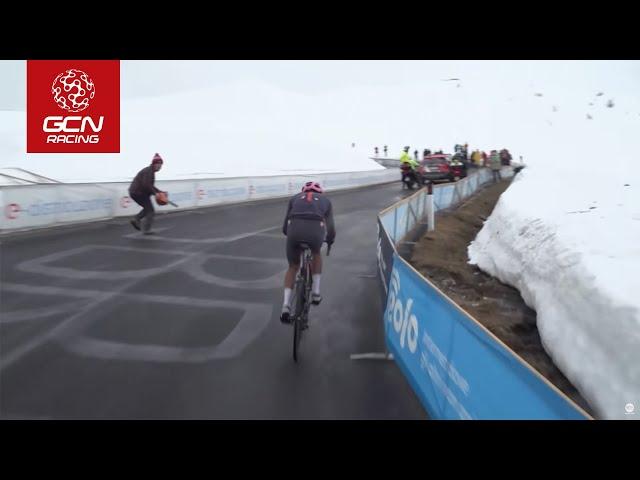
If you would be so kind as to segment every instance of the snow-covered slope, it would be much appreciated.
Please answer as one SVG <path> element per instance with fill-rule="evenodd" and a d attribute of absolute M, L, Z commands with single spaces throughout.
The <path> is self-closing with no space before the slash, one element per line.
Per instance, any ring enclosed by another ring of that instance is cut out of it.
<path fill-rule="evenodd" d="M 523 170 L 504 194 L 469 249 L 471 263 L 519 289 L 527 304 L 536 310 L 538 327 L 544 346 L 559 367 L 573 382 L 602 418 L 640 419 L 640 338 L 640 171 L 636 166 L 640 146 L 633 122 L 618 114 L 618 119 L 612 113 L 607 122 L 574 125 L 563 132 L 540 139 L 544 144 L 553 147 L 540 152 L 536 166 Z M 635 415 L 628 414 L 634 408 Z"/>

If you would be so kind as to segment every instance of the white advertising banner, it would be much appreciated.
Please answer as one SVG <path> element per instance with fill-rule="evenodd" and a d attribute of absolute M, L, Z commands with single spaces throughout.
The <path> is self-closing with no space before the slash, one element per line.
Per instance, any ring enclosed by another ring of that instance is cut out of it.
<path fill-rule="evenodd" d="M 67 223 L 96 220 L 112 217 L 114 201 L 113 191 L 94 185 L 68 185 L 48 184 L 8 187 L 2 187 L 3 214 L 0 229 L 5 230 L 10 230 L 44 226 L 61 223 Z"/>
<path fill-rule="evenodd" d="M 96 184 L 54 184 L 9 186 L 0 188 L 0 200 L 3 211 L 0 220 L 0 231 L 47 227 L 52 225 L 134 215 L 142 208 L 128 196 L 129 183 L 100 183 Z M 315 175 L 290 175 L 286 176 L 189 180 L 157 181 L 156 187 L 169 193 L 169 199 L 179 207 L 172 205 L 159 206 L 152 200 L 157 212 L 163 212 L 222 204 L 272 198 L 287 197 L 299 191 L 304 183 L 317 180 L 328 192 L 365 185 L 385 183 L 400 179 L 397 169 L 364 172 L 350 172 Z"/>
<path fill-rule="evenodd" d="M 240 179 L 221 179 L 201 180 L 196 183 L 196 201 L 198 206 L 209 206 L 219 204 L 239 202 L 249 199 L 249 180 L 245 178 Z"/>

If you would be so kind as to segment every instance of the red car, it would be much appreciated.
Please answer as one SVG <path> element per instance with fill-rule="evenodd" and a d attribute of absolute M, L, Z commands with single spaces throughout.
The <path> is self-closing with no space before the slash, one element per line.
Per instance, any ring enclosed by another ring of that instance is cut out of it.
<path fill-rule="evenodd" d="M 425 156 L 420 165 L 420 172 L 425 179 L 433 181 L 454 181 L 467 176 L 467 171 L 466 167 L 463 163 L 459 162 L 452 163 L 451 159 L 451 155 L 445 154 L 434 154 Z"/>

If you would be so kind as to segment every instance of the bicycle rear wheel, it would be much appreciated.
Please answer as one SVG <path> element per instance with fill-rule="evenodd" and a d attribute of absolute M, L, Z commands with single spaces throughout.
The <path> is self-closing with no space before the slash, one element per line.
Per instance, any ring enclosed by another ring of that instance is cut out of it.
<path fill-rule="evenodd" d="M 293 328 L 294 326 L 293 343 L 293 356 L 294 362 L 298 362 L 299 349 L 299 345 L 301 334 L 301 328 L 300 321 L 295 318 Z"/>

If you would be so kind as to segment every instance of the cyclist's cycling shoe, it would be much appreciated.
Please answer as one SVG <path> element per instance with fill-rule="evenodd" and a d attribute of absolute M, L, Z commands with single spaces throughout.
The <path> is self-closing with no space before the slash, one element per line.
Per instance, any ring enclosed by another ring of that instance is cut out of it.
<path fill-rule="evenodd" d="M 290 310 L 290 306 L 286 305 L 282 307 L 282 312 L 280 317 L 280 321 L 285 324 L 289 324 L 291 323 Z"/>
<path fill-rule="evenodd" d="M 312 304 L 314 305 L 318 305 L 320 304 L 322 300 L 322 296 L 318 294 L 312 294 Z"/>

